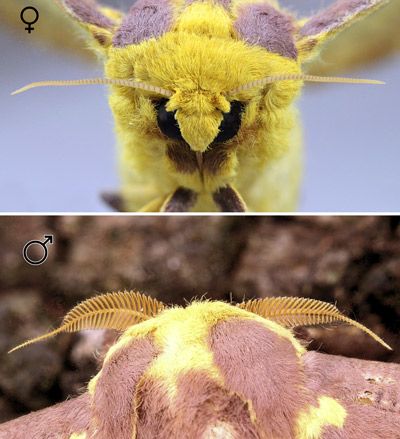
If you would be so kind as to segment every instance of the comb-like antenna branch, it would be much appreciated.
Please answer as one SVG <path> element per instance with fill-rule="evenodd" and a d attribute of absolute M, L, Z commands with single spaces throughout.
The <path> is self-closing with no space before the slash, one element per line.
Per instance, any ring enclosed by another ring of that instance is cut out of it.
<path fill-rule="evenodd" d="M 358 328 L 366 333 L 389 350 L 393 349 L 377 335 L 365 326 L 341 314 L 337 307 L 329 303 L 317 300 L 304 298 L 290 297 L 271 297 L 273 298 L 257 299 L 250 300 L 237 305 L 241 308 L 254 313 L 271 320 L 275 321 L 285 327 L 311 326 L 341 322 L 349 324 Z"/>
<path fill-rule="evenodd" d="M 339 77 L 328 77 L 311 75 L 301 74 L 283 74 L 267 77 L 244 84 L 230 91 L 229 94 L 233 94 L 241 92 L 252 88 L 261 86 L 281 81 L 297 80 L 302 81 L 309 82 L 332 83 L 339 83 L 362 84 L 385 84 L 383 81 L 366 79 L 351 78 Z"/>
<path fill-rule="evenodd" d="M 90 79 L 68 80 L 54 80 L 35 82 L 29 84 L 11 93 L 11 95 L 15 95 L 24 92 L 33 88 L 49 86 L 70 86 L 93 85 L 103 84 L 104 85 L 116 85 L 140 89 L 160 94 L 166 97 L 172 96 L 172 91 L 148 84 L 127 79 L 109 78 L 88 78 Z"/>
<path fill-rule="evenodd" d="M 153 317 L 162 311 L 166 307 L 163 303 L 140 293 L 129 291 L 101 295 L 85 300 L 72 309 L 65 317 L 60 327 L 48 333 L 29 340 L 17 346 L 9 351 L 9 353 L 36 342 L 46 339 L 63 332 L 75 332 L 86 329 L 113 329 L 121 331 L 126 329 L 130 326 Z"/>

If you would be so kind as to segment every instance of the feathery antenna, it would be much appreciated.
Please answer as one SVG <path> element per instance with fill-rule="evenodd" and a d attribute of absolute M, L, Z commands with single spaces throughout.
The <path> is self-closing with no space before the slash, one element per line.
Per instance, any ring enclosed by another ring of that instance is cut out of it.
<path fill-rule="evenodd" d="M 86 300 L 82 302 L 72 309 L 65 317 L 60 327 L 48 333 L 29 340 L 17 346 L 9 351 L 9 354 L 19 349 L 36 342 L 41 341 L 63 332 L 75 332 L 86 329 L 113 329 L 121 331 L 136 323 L 146 320 L 155 316 L 165 309 L 165 304 L 143 294 L 131 291 L 125 291 L 100 295 Z"/>
<path fill-rule="evenodd" d="M 113 329 L 122 331 L 135 324 L 156 316 L 165 309 L 164 303 L 143 294 L 131 291 L 104 294 L 85 300 L 72 309 L 65 317 L 60 327 L 48 333 L 29 340 L 8 351 L 10 353 L 33 343 L 44 340 L 62 332 L 75 332 L 86 329 Z M 358 328 L 366 333 L 389 350 L 393 349 L 373 332 L 363 325 L 343 315 L 333 304 L 313 299 L 293 297 L 273 297 L 269 298 L 249 300 L 236 305 L 240 308 L 276 322 L 285 327 L 291 328 L 299 326 L 311 326 L 341 322 L 349 324 Z"/>
<path fill-rule="evenodd" d="M 271 297 L 273 298 L 255 299 L 238 304 L 239 307 L 290 328 L 300 326 L 311 326 L 341 322 L 349 324 L 358 328 L 366 333 L 389 350 L 393 349 L 373 332 L 363 325 L 341 314 L 337 307 L 329 303 L 313 299 L 293 297 Z"/>
<path fill-rule="evenodd" d="M 172 96 L 172 91 L 148 84 L 127 79 L 109 78 L 88 78 L 90 79 L 68 80 L 54 80 L 35 82 L 29 84 L 11 93 L 11 95 L 15 95 L 24 92 L 33 88 L 49 86 L 70 86 L 93 85 L 103 84 L 108 85 L 116 85 L 128 87 L 141 89 L 143 90 L 157 93 L 166 97 Z"/>

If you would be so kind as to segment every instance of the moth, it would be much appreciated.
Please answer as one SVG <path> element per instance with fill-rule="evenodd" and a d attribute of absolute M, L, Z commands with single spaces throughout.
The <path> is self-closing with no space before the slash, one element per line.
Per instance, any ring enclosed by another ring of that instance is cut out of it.
<path fill-rule="evenodd" d="M 302 147 L 299 122 L 295 102 L 305 82 L 380 83 L 375 81 L 315 76 L 304 74 L 304 65 L 317 56 L 323 44 L 353 23 L 385 5 L 388 0 L 337 0 L 324 10 L 308 18 L 297 19 L 281 8 L 276 0 L 137 0 L 126 14 L 90 0 L 59 0 L 61 7 L 86 30 L 91 45 L 103 58 L 105 77 L 71 81 L 47 81 L 31 84 L 16 91 L 20 92 L 36 86 L 59 85 L 110 84 L 109 102 L 114 116 L 118 139 L 122 186 L 119 194 L 109 194 L 105 197 L 117 210 L 178 212 L 185 211 L 295 211 L 301 174 Z"/>
<path fill-rule="evenodd" d="M 364 361 L 310 352 L 296 339 L 290 329 L 297 326 L 326 324 L 341 322 L 353 325 L 365 332 L 388 349 L 388 345 L 366 327 L 340 313 L 334 305 L 316 300 L 302 298 L 280 297 L 252 300 L 235 305 L 217 301 L 194 301 L 186 307 L 168 307 L 161 302 L 133 291 L 104 294 L 84 301 L 70 311 L 58 329 L 17 346 L 11 352 L 62 332 L 73 332 L 88 328 L 110 328 L 125 332 L 108 351 L 101 369 L 90 381 L 86 392 L 78 397 L 55 406 L 0 425 L 0 438 L 17 439 L 29 437 L 66 439 L 199 438 L 203 439 L 220 438 L 312 439 L 323 438 L 395 438 L 400 430 L 400 413 L 395 391 L 399 389 L 400 365 Z"/>

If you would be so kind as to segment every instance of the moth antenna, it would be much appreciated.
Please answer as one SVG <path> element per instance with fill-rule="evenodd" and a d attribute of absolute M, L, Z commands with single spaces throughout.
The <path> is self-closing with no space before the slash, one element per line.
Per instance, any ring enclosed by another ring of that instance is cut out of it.
<path fill-rule="evenodd" d="M 280 81 L 297 80 L 308 82 L 333 83 L 367 84 L 385 84 L 385 82 L 377 80 L 363 79 L 356 78 L 338 77 L 330 77 L 320 76 L 301 74 L 282 74 L 280 75 L 272 76 L 253 81 L 246 84 L 240 86 L 230 91 L 229 94 L 234 94 L 252 88 L 269 84 Z"/>
<path fill-rule="evenodd" d="M 286 327 L 311 326 L 343 322 L 356 327 L 369 335 L 387 349 L 392 350 L 392 348 L 377 335 L 372 331 L 363 325 L 345 316 L 339 311 L 335 305 L 325 302 L 313 299 L 293 297 L 271 297 L 273 298 L 257 299 L 250 300 L 237 305 L 241 308 L 276 322 Z"/>
<path fill-rule="evenodd" d="M 88 299 L 75 306 L 64 318 L 60 327 L 48 333 L 29 340 L 11 349 L 8 354 L 26 346 L 46 339 L 63 332 L 67 332 L 71 333 L 86 329 L 113 329 L 121 331 L 126 329 L 136 323 L 146 320 L 155 316 L 165 309 L 165 305 L 159 301 L 143 294 L 131 291 L 104 294 Z"/>
<path fill-rule="evenodd" d="M 172 96 L 173 92 L 163 88 L 149 84 L 128 79 L 108 78 L 87 78 L 89 79 L 69 80 L 54 80 L 35 82 L 29 84 L 11 93 L 11 95 L 15 95 L 24 92 L 33 88 L 49 86 L 70 86 L 93 85 L 103 84 L 104 85 L 116 85 L 140 89 L 157 93 L 167 97 Z"/>

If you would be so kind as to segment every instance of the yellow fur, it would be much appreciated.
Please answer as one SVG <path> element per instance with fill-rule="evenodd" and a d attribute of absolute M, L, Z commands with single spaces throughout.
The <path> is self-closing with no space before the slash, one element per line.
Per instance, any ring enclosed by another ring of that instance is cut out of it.
<path fill-rule="evenodd" d="M 235 186 L 250 211 L 292 211 L 296 209 L 302 165 L 301 129 L 293 104 L 302 87 L 302 81 L 282 81 L 260 88 L 254 88 L 230 97 L 229 92 L 239 86 L 267 76 L 301 72 L 302 64 L 317 54 L 321 44 L 360 17 L 351 17 L 346 23 L 316 35 L 301 37 L 294 32 L 299 55 L 296 60 L 270 52 L 261 46 L 247 44 L 237 36 L 234 24 L 241 5 L 249 3 L 264 3 L 268 0 L 232 0 L 230 12 L 213 0 L 194 2 L 188 5 L 182 0 L 173 0 L 173 27 L 161 36 L 123 47 L 111 46 L 112 30 L 83 24 L 95 36 L 100 34 L 100 45 L 97 40 L 94 45 L 105 56 L 105 69 L 107 78 L 133 79 L 169 90 L 173 93 L 166 106 L 168 111 L 176 111 L 175 116 L 183 138 L 190 147 L 192 156 L 212 150 L 211 144 L 218 134 L 223 113 L 229 112 L 231 100 L 238 100 L 246 104 L 239 133 L 225 144 L 224 159 L 219 161 L 216 171 L 186 169 L 168 156 L 168 145 L 175 145 L 173 140 L 166 139 L 157 126 L 156 112 L 153 101 L 161 98 L 157 94 L 119 86 L 111 87 L 110 105 L 114 115 L 119 143 L 119 157 L 122 185 L 121 191 L 125 209 L 129 211 L 144 211 L 159 210 L 179 186 L 190 189 L 199 195 L 192 211 L 216 211 L 217 207 L 212 197 L 213 192 L 227 185 Z M 117 12 L 102 8 L 108 17 L 121 20 Z M 307 20 L 294 21 L 295 31 Z M 277 0 L 269 0 L 271 5 L 279 9 Z M 370 14 L 374 7 L 364 11 Z"/>
<path fill-rule="evenodd" d="M 261 196 L 254 196 L 254 186 L 270 174 L 269 170 L 286 155 L 294 161 L 290 163 L 294 176 L 300 173 L 299 155 L 290 152 L 300 150 L 300 139 L 294 139 L 291 131 L 296 125 L 292 102 L 299 92 L 300 83 L 295 81 L 271 85 L 261 97 L 255 89 L 241 93 L 237 98 L 248 103 L 242 122 L 241 134 L 235 141 L 237 146 L 217 176 L 206 174 L 203 182 L 198 174 L 183 174 L 175 169 L 173 164 L 165 155 L 167 143 L 157 128 L 155 111 L 147 95 L 115 86 L 109 101 L 116 120 L 117 133 L 121 144 L 120 157 L 123 192 L 129 210 L 138 210 L 144 205 L 163 194 L 167 196 L 180 185 L 194 190 L 200 194 L 198 203 L 194 210 L 215 210 L 210 195 L 212 191 L 229 183 L 236 186 L 250 210 L 293 210 L 297 190 L 287 188 L 283 191 L 290 202 L 281 202 L 281 197 L 276 197 L 276 193 L 281 191 L 288 173 L 276 176 L 280 186 L 274 191 L 274 184 Z M 202 35 L 181 31 L 178 27 L 178 33 L 168 33 L 156 40 L 149 40 L 139 45 L 109 50 L 106 71 L 108 77 L 128 78 L 134 75 L 139 80 L 176 91 L 167 108 L 171 111 L 177 109 L 177 119 L 183 135 L 194 151 L 204 151 L 216 135 L 222 118 L 221 111 L 229 110 L 229 103 L 224 94 L 235 87 L 263 76 L 277 74 L 282 71 L 296 73 L 300 71 L 297 62 L 270 53 L 259 47 L 252 47 L 231 38 L 209 38 L 205 41 Z M 241 70 L 232 70 L 232 65 L 244 64 Z M 260 105 L 264 110 L 259 112 Z"/>
<path fill-rule="evenodd" d="M 319 407 L 310 407 L 308 411 L 303 411 L 299 416 L 297 422 L 297 439 L 320 439 L 324 427 L 331 425 L 338 428 L 343 428 L 344 423 L 347 415 L 345 408 L 335 399 L 327 396 L 322 396 L 318 398 Z"/>
<path fill-rule="evenodd" d="M 86 439 L 87 437 L 86 433 L 74 433 L 68 438 L 71 439 Z"/>
<path fill-rule="evenodd" d="M 89 381 L 88 386 L 87 385 L 89 395 L 93 396 L 95 392 L 95 387 L 96 389 L 97 382 L 100 376 L 100 372 L 97 374 Z"/>

